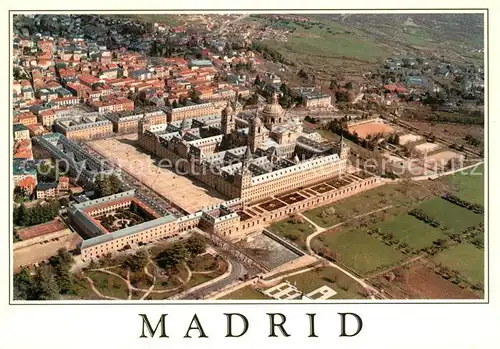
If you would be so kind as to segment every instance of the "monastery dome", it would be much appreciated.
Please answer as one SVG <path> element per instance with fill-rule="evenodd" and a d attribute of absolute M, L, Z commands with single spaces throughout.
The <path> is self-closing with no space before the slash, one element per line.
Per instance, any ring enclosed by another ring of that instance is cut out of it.
<path fill-rule="evenodd" d="M 230 102 L 227 102 L 227 104 L 225 108 L 223 109 L 222 114 L 224 115 L 228 115 L 232 113 L 233 113 L 233 108 L 231 106 Z"/>
<path fill-rule="evenodd" d="M 266 118 L 271 117 L 277 117 L 281 116 L 284 112 L 282 107 L 281 106 L 278 102 L 278 98 L 276 94 L 273 96 L 273 100 L 272 103 L 267 104 L 265 108 L 263 109 L 262 113 Z"/>
<path fill-rule="evenodd" d="M 255 116 L 252 120 L 252 124 L 256 126 L 260 126 L 261 124 L 261 119 L 257 116 Z"/>

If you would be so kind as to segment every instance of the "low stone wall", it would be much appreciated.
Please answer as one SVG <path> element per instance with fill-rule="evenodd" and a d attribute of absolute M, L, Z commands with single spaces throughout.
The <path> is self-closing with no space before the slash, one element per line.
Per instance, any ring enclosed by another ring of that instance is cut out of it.
<path fill-rule="evenodd" d="M 72 231 L 69 229 L 63 229 L 65 230 L 58 231 L 53 233 L 47 234 L 33 238 L 17 242 L 13 244 L 13 250 L 15 250 L 31 246 L 40 243 L 44 241 L 49 241 L 56 238 L 61 238 L 66 236 L 72 234 Z"/>
<path fill-rule="evenodd" d="M 310 255 L 303 255 L 303 256 L 279 266 L 268 273 L 262 276 L 267 279 L 271 278 L 275 275 L 289 271 L 292 271 L 296 269 L 302 268 L 319 261 L 319 259 L 314 257 Z"/>

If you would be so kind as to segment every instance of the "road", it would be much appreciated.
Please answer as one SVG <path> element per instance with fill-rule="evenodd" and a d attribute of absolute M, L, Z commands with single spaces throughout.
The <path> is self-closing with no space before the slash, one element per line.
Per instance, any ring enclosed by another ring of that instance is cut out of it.
<path fill-rule="evenodd" d="M 240 278 L 244 276 L 247 272 L 246 268 L 239 262 L 231 258 L 228 258 L 228 262 L 232 265 L 232 269 L 229 275 L 223 279 L 212 283 L 208 282 L 206 286 L 196 290 L 188 293 L 180 299 L 188 300 L 191 299 L 201 299 L 204 295 L 209 294 L 216 291 L 228 286 Z"/>

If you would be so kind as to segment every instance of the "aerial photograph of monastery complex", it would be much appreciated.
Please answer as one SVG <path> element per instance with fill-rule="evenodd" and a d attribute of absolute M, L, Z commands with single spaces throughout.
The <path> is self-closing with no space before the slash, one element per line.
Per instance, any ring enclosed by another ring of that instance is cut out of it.
<path fill-rule="evenodd" d="M 485 128 L 484 14 L 476 13 L 326 13 L 166 13 L 12 14 L 11 138 L 12 280 L 14 301 L 67 301 L 90 300 L 153 301 L 167 300 L 302 301 L 481 300 L 485 298 L 485 215 L 487 174 Z"/>

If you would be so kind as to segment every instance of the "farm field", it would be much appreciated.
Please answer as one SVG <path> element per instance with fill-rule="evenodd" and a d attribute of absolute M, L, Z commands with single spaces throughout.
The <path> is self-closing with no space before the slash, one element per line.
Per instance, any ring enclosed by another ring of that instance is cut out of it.
<path fill-rule="evenodd" d="M 355 216 L 359 215 L 391 205 L 409 205 L 435 196 L 424 188 L 413 184 L 387 184 L 336 202 L 304 212 L 304 215 L 320 226 L 327 228 L 335 224 L 342 222 Z M 335 209 L 335 214 L 328 213 L 329 208 Z"/>
<path fill-rule="evenodd" d="M 375 228 L 380 228 L 382 232 L 393 234 L 396 239 L 400 241 L 400 243 L 406 243 L 415 250 L 419 250 L 427 247 L 431 245 L 433 241 L 445 237 L 443 231 L 437 228 L 435 228 L 416 218 L 408 214 L 403 213 L 391 219 L 375 225 Z"/>
<path fill-rule="evenodd" d="M 457 172 L 456 174 L 447 177 L 448 181 L 455 189 L 451 192 L 460 198 L 474 203 L 484 205 L 484 175 L 485 171 L 484 164 L 483 164 L 476 167 L 462 172 Z"/>
<path fill-rule="evenodd" d="M 423 203 L 418 207 L 441 223 L 441 225 L 456 232 L 460 232 L 469 227 L 477 225 L 484 221 L 484 215 L 477 214 L 467 209 L 451 203 L 440 197 L 436 197 Z"/>
<path fill-rule="evenodd" d="M 418 261 L 404 266 L 369 280 L 376 285 L 384 289 L 385 293 L 393 299 L 472 299 L 479 298 L 479 296 L 470 291 L 463 289 L 433 272 L 433 270 L 428 267 L 425 262 Z"/>
<path fill-rule="evenodd" d="M 307 294 L 323 286 L 328 286 L 338 293 L 328 299 L 357 299 L 366 298 L 363 287 L 353 279 L 347 276 L 336 268 L 329 267 L 294 275 L 284 279 L 297 286 L 297 289 Z"/>
<path fill-rule="evenodd" d="M 383 268 L 392 266 L 405 259 L 406 256 L 392 247 L 386 245 L 382 242 L 374 237 L 367 235 L 363 230 L 343 230 L 336 232 L 327 232 L 314 239 L 311 243 L 312 247 L 318 250 L 326 247 L 330 252 L 338 254 L 337 260 L 348 267 L 358 272 L 359 274 L 364 275 L 379 268 Z"/>
<path fill-rule="evenodd" d="M 451 247 L 437 254 L 433 260 L 437 263 L 441 264 L 453 270 L 458 271 L 461 276 L 473 284 L 480 283 L 484 284 L 484 250 L 479 249 L 472 244 L 464 242 Z"/>

